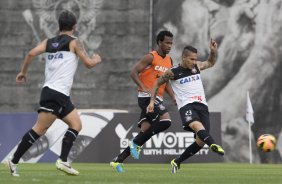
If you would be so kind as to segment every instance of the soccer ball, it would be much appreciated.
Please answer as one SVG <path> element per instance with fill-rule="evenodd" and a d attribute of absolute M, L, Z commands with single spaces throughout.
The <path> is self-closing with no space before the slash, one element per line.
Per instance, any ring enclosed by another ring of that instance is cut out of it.
<path fill-rule="evenodd" d="M 264 134 L 260 136 L 257 141 L 257 146 L 261 151 L 265 152 L 269 152 L 274 150 L 276 145 L 276 140 L 274 136 L 270 134 Z"/>

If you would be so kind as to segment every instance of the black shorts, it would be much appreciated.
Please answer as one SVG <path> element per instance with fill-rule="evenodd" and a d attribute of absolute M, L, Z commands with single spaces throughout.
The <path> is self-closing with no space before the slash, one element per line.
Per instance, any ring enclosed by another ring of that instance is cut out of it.
<path fill-rule="evenodd" d="M 159 121 L 160 116 L 166 113 L 167 111 L 166 107 L 164 106 L 162 101 L 160 99 L 156 98 L 154 104 L 154 112 L 148 113 L 147 112 L 147 106 L 149 105 L 150 101 L 150 97 L 138 97 L 138 104 L 141 109 L 141 113 L 140 118 L 138 123 L 138 127 L 141 127 L 141 124 L 145 121 L 149 122 L 151 124 L 155 122 Z"/>
<path fill-rule="evenodd" d="M 184 106 L 179 110 L 182 122 L 183 128 L 185 130 L 190 131 L 195 133 L 189 126 L 190 123 L 194 121 L 200 121 L 208 132 L 209 132 L 210 128 L 209 111 L 207 106 L 201 103 L 192 103 Z"/>
<path fill-rule="evenodd" d="M 66 95 L 55 90 L 51 89 L 47 87 L 44 87 L 41 92 L 40 100 L 39 105 L 40 103 L 40 108 L 38 109 L 38 113 L 42 112 L 42 111 L 46 112 L 50 112 L 56 115 L 57 117 L 62 119 L 72 111 L 73 111 L 75 107 L 74 106 L 71 101 L 69 96 L 66 96 Z"/>

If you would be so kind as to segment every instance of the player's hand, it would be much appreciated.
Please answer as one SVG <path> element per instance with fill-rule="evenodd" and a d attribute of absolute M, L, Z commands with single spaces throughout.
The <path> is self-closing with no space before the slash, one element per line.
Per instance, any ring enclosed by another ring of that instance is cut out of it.
<path fill-rule="evenodd" d="M 217 44 L 215 40 L 211 39 L 210 42 L 210 49 L 213 51 L 217 50 Z"/>
<path fill-rule="evenodd" d="M 99 54 L 95 54 L 95 53 L 92 55 L 92 59 L 98 64 L 99 62 L 100 64 L 102 60 Z"/>
<path fill-rule="evenodd" d="M 154 111 L 154 101 L 150 101 L 150 103 L 147 107 L 147 113 L 155 112 Z"/>
<path fill-rule="evenodd" d="M 144 87 L 142 87 L 142 91 L 149 94 L 150 96 L 151 94 L 151 90 L 148 89 Z"/>
<path fill-rule="evenodd" d="M 22 84 L 26 82 L 26 75 L 21 72 L 16 76 L 16 83 L 18 84 Z"/>

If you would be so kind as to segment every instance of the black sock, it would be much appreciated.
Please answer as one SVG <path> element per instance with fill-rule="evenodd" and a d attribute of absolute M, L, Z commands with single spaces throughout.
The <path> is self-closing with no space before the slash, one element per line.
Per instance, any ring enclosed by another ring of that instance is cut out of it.
<path fill-rule="evenodd" d="M 16 164 L 18 163 L 20 159 L 24 154 L 33 144 L 40 136 L 32 129 L 28 131 L 23 137 L 19 145 L 18 146 L 16 151 L 13 156 L 12 163 Z"/>
<path fill-rule="evenodd" d="M 141 146 L 148 140 L 147 138 L 149 137 L 150 140 L 150 137 L 149 132 L 145 131 L 148 133 L 146 135 L 144 132 L 139 132 L 137 136 L 133 138 L 133 142 L 138 145 Z M 145 136 L 143 135 L 145 134 Z"/>
<path fill-rule="evenodd" d="M 215 144 L 215 141 L 214 140 L 209 133 L 205 130 L 200 130 L 197 132 L 197 136 L 205 143 L 209 146 L 212 144 Z"/>
<path fill-rule="evenodd" d="M 201 147 L 195 142 L 193 143 L 187 148 L 186 149 L 176 160 L 175 158 L 175 162 L 179 164 L 190 157 L 197 153 L 197 152 L 201 149 L 203 148 Z"/>
<path fill-rule="evenodd" d="M 162 132 L 169 128 L 171 125 L 171 120 L 167 120 L 169 119 L 165 120 L 161 120 L 157 123 L 155 125 L 153 128 L 154 135 L 155 134 L 159 134 L 157 133 Z"/>
<path fill-rule="evenodd" d="M 141 131 L 134 139 L 133 138 L 134 143 L 140 146 L 141 146 L 154 135 L 165 130 L 170 127 L 171 123 L 171 121 L 169 120 L 162 120 L 160 121 L 155 123 L 151 125 L 151 127 L 146 131 L 142 133 Z"/>
<path fill-rule="evenodd" d="M 114 162 L 116 162 L 123 163 L 123 162 L 130 154 L 130 147 L 127 147 L 127 148 L 123 150 L 123 152 L 118 155 L 114 160 Z"/>
<path fill-rule="evenodd" d="M 64 162 L 68 161 L 67 160 L 68 155 L 72 146 L 73 146 L 73 142 L 74 142 L 78 134 L 78 132 L 76 130 L 69 128 L 65 134 L 62 142 L 62 148 L 60 156 L 60 159 Z"/>

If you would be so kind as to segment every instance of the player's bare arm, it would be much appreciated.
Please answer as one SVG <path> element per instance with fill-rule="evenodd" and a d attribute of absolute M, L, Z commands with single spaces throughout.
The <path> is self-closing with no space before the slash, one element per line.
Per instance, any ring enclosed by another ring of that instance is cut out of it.
<path fill-rule="evenodd" d="M 150 54 L 146 54 L 148 55 L 143 56 L 133 68 L 132 67 L 131 73 L 131 77 L 136 84 L 138 86 L 145 92 L 146 92 L 150 93 L 149 89 L 146 89 L 146 88 L 142 82 L 140 81 L 139 77 L 139 73 L 141 73 L 147 66 L 151 65 L 153 60 L 153 56 Z"/>
<path fill-rule="evenodd" d="M 151 94 L 150 103 L 147 108 L 147 112 L 153 112 L 154 108 L 154 101 L 156 97 L 160 86 L 166 83 L 171 79 L 173 79 L 174 75 L 172 71 L 169 68 L 157 81 L 153 88 L 153 91 L 152 89 Z"/>
<path fill-rule="evenodd" d="M 171 83 L 167 83 L 166 86 L 165 90 L 166 92 L 170 97 L 174 105 L 176 105 L 176 101 L 174 93 L 170 84 Z"/>
<path fill-rule="evenodd" d="M 16 83 L 20 84 L 26 82 L 26 77 L 28 69 L 29 66 L 35 57 L 45 52 L 46 51 L 47 39 L 46 39 L 43 41 L 34 48 L 28 52 L 28 53 L 25 57 L 23 64 L 21 68 L 21 70 L 16 77 Z"/>
<path fill-rule="evenodd" d="M 211 39 L 210 44 L 210 52 L 209 56 L 207 60 L 202 62 L 198 61 L 197 64 L 199 69 L 202 70 L 212 67 L 213 67 L 216 61 L 217 57 L 217 42 L 216 44 L 215 40 Z"/>
<path fill-rule="evenodd" d="M 87 68 L 92 68 L 94 67 L 101 62 L 101 57 L 97 54 L 94 53 L 92 56 L 93 57 L 89 57 L 85 49 L 83 43 L 78 39 L 76 39 L 70 42 L 70 47 L 71 51 L 73 48 L 73 52 L 77 54 L 78 55 L 80 59 Z"/>

